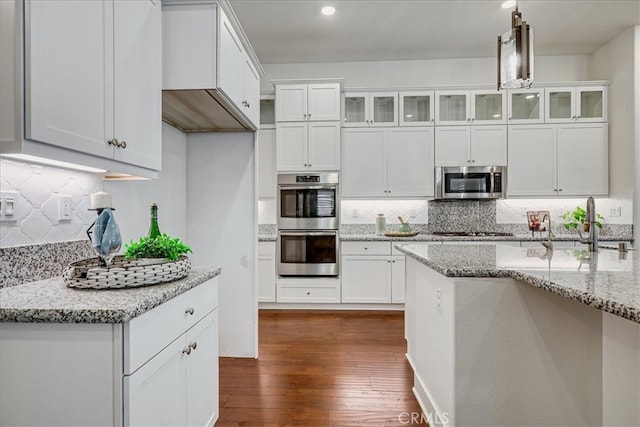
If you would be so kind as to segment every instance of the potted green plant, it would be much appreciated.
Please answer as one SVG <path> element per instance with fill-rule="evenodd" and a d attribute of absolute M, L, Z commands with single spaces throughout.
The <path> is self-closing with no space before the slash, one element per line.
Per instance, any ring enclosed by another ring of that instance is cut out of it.
<path fill-rule="evenodd" d="M 580 225 L 585 232 L 589 231 L 589 224 L 585 222 L 586 220 L 586 210 L 577 205 L 575 210 L 566 212 L 561 216 L 564 221 L 564 227 L 568 230 L 577 229 Z M 602 221 L 604 221 L 604 217 L 596 212 L 596 219 L 595 223 L 598 228 L 602 228 Z"/>
<path fill-rule="evenodd" d="M 169 261 L 177 261 L 181 256 L 192 252 L 191 248 L 178 238 L 172 238 L 165 233 L 153 238 L 145 236 L 136 242 L 132 241 L 125 245 L 125 250 L 124 255 L 125 259 L 138 259 L 142 258 L 159 259 Z"/>

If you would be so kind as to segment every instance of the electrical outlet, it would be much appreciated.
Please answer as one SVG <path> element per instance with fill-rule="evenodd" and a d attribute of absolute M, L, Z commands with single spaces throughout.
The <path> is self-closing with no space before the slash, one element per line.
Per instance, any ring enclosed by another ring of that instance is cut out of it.
<path fill-rule="evenodd" d="M 614 208 L 610 208 L 610 211 L 609 216 L 612 217 L 621 217 L 621 207 L 616 207 Z"/>
<path fill-rule="evenodd" d="M 17 205 L 18 199 L 18 191 L 13 190 L 11 191 L 4 191 L 0 192 L 0 221 L 13 221 L 15 217 L 15 213 Z"/>
<path fill-rule="evenodd" d="M 353 209 L 352 212 L 352 217 L 354 218 L 358 218 L 359 214 L 358 209 Z"/>
<path fill-rule="evenodd" d="M 59 210 L 58 221 L 71 221 L 72 217 L 72 195 L 59 195 Z"/>
<path fill-rule="evenodd" d="M 436 291 L 437 303 L 437 307 L 438 311 L 442 312 L 442 290 L 439 288 L 437 288 Z"/>

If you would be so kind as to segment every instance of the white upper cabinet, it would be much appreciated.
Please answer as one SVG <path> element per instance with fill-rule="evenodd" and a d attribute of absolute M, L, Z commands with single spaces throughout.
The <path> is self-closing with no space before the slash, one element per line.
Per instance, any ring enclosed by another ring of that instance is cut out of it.
<path fill-rule="evenodd" d="M 401 91 L 399 94 L 399 126 L 428 126 L 434 124 L 434 91 Z"/>
<path fill-rule="evenodd" d="M 508 100 L 508 124 L 519 124 L 544 123 L 544 96 L 545 92 L 543 88 L 538 89 L 518 89 L 508 90 L 507 94 Z"/>
<path fill-rule="evenodd" d="M 503 125 L 495 126 L 436 126 L 435 131 L 435 166 L 494 166 L 507 164 L 507 126 Z"/>
<path fill-rule="evenodd" d="M 550 87 L 546 88 L 545 117 L 546 122 L 568 123 L 593 122 L 607 122 L 607 86 L 578 86 L 576 87 Z"/>
<path fill-rule="evenodd" d="M 426 197 L 433 196 L 434 187 L 433 178 L 433 128 L 429 127 L 417 128 L 356 128 L 343 130 L 342 153 L 342 197 Z"/>
<path fill-rule="evenodd" d="M 336 121 L 340 120 L 340 83 L 332 83 L 292 84 L 276 83 L 276 111 L 275 118 L 276 122 L 322 121 Z"/>
<path fill-rule="evenodd" d="M 276 124 L 276 162 L 278 171 L 309 171 L 340 170 L 340 124 L 336 121 L 328 122 L 282 122 Z"/>
<path fill-rule="evenodd" d="M 398 126 L 398 92 L 346 92 L 343 97 L 343 108 L 344 114 L 343 127 L 371 127 L 369 126 L 381 127 Z"/>
<path fill-rule="evenodd" d="M 213 0 L 186 1 L 176 0 L 162 0 L 163 92 L 162 116 L 164 121 L 186 132 L 199 132 L 245 130 L 254 130 L 259 127 L 260 113 L 260 90 L 259 83 L 263 70 L 228 2 Z"/>
<path fill-rule="evenodd" d="M 606 123 L 589 123 L 585 124 L 571 124 L 517 125 L 509 127 L 508 165 L 508 196 L 606 196 L 608 192 L 608 127 Z"/>
<path fill-rule="evenodd" d="M 161 87 L 160 4 L 151 0 L 128 2 L 105 0 L 68 2 L 24 2 L 24 114 L 24 142 L 19 124 L 14 129 L 12 146 L 4 145 L 1 151 L 35 155 L 154 178 L 161 167 L 161 124 L 160 117 Z M 2 7 L 3 27 L 13 26 L 17 32 L 22 10 Z M 3 83 L 21 86 L 19 74 L 3 73 Z M 3 43 L 2 61 L 14 61 L 18 58 L 5 49 L 16 49 Z M 53 146 L 73 151 L 56 151 Z"/>
<path fill-rule="evenodd" d="M 496 90 L 479 90 L 463 91 L 458 90 L 454 91 L 435 91 L 436 103 L 435 125 L 442 125 L 495 124 L 501 124 L 506 123 L 505 110 L 506 112 L 506 99 L 503 93 Z"/>

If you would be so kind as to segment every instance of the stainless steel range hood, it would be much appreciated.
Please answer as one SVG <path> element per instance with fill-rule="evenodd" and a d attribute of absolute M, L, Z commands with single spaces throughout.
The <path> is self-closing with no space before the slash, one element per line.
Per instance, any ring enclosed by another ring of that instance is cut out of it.
<path fill-rule="evenodd" d="M 163 0 L 162 6 L 163 55 L 162 60 L 163 77 L 162 112 L 163 121 L 185 132 L 240 131 L 255 130 L 259 127 L 260 79 L 264 72 L 245 34 L 227 0 Z"/>

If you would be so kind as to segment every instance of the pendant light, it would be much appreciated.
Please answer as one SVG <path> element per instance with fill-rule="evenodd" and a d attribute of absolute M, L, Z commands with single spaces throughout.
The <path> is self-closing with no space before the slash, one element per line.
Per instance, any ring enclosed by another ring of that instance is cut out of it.
<path fill-rule="evenodd" d="M 533 84 L 534 78 L 533 32 L 531 26 L 522 20 L 522 15 L 518 10 L 518 5 L 516 0 L 515 9 L 512 13 L 512 29 L 498 36 L 497 46 L 498 62 L 497 84 L 498 90 L 508 88 L 528 88 Z"/>

